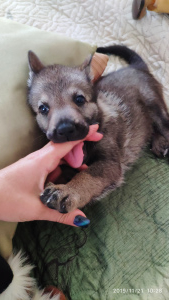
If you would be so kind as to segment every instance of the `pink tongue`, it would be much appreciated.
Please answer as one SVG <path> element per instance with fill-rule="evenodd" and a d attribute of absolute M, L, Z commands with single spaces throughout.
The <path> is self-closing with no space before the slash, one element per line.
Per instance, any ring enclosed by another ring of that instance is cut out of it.
<path fill-rule="evenodd" d="M 64 158 L 64 159 L 70 166 L 74 168 L 78 168 L 82 165 L 83 161 L 84 154 L 83 153 L 83 147 L 84 143 L 82 142 L 80 143 L 73 148 Z"/>

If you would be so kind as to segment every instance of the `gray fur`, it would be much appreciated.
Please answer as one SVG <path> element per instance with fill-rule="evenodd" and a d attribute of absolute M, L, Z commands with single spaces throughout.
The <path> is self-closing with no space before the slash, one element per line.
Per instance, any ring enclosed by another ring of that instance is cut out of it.
<path fill-rule="evenodd" d="M 95 83 L 91 81 L 92 76 L 90 68 L 90 60 L 79 67 L 72 68 L 56 65 L 44 67 L 42 63 L 33 54 L 29 55 L 29 62 L 32 72 L 29 81 L 29 103 L 36 114 L 37 121 L 40 127 L 53 142 L 63 142 L 67 140 L 83 139 L 88 132 L 90 125 L 96 122 L 99 122 L 99 129 L 104 135 L 103 139 L 97 143 L 85 142 L 85 151 L 86 155 L 85 162 L 89 165 L 88 169 L 75 175 L 69 183 L 56 185 L 51 184 L 51 189 L 47 188 L 50 191 L 41 195 L 42 202 L 49 206 L 62 212 L 68 212 L 76 208 L 81 208 L 93 199 L 99 198 L 111 190 L 113 190 L 122 184 L 124 180 L 124 173 L 135 161 L 140 155 L 143 149 L 148 143 L 152 142 L 152 150 L 157 156 L 166 155 L 169 144 L 169 118 L 163 98 L 161 86 L 150 73 L 147 66 L 143 61 L 136 53 L 125 47 L 121 46 L 114 46 L 106 48 L 100 48 L 100 52 L 118 54 L 129 62 L 129 66 L 101 78 Z M 38 107 L 43 103 L 47 103 L 49 107 L 49 114 L 44 116 L 40 113 Z M 67 126 L 70 134 L 63 134 L 62 138 L 58 135 L 60 123 L 62 127 Z M 76 95 L 82 95 L 85 99 L 85 103 L 80 106 L 75 103 Z M 69 127 L 69 123 L 73 124 L 73 134 Z"/>

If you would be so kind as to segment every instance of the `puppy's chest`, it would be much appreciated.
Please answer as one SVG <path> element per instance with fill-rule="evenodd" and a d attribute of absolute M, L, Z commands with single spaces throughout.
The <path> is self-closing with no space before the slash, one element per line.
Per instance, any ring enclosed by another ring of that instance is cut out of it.
<path fill-rule="evenodd" d="M 108 91 L 100 90 L 98 93 L 97 102 L 99 109 L 101 112 L 102 117 L 101 118 L 102 123 L 102 127 L 107 127 L 107 123 L 117 123 L 119 118 L 121 119 L 130 120 L 130 106 L 127 102 L 125 98 L 125 95 L 122 97 L 113 91 Z"/>
<path fill-rule="evenodd" d="M 128 102 L 126 98 L 118 95 L 112 91 L 104 91 L 102 90 L 98 92 L 97 102 L 100 113 L 99 127 L 99 131 L 103 133 L 103 139 L 97 143 L 89 142 L 85 142 L 84 149 L 84 163 L 89 165 L 98 160 L 112 159 L 114 157 L 114 153 L 119 153 L 122 157 L 124 154 L 124 149 L 126 146 L 126 140 L 127 144 L 132 140 L 136 130 L 134 125 L 135 123 L 135 119 L 139 117 L 139 110 L 136 115 L 132 103 Z M 137 106 L 136 102 L 134 106 Z"/>

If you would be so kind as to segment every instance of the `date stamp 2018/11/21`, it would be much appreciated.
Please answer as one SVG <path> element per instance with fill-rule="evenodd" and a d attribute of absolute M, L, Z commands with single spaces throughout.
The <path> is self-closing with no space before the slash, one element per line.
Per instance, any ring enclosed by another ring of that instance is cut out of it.
<path fill-rule="evenodd" d="M 146 293 L 151 294 L 155 293 L 156 294 L 162 294 L 162 288 L 145 288 L 147 289 L 141 288 L 131 289 L 130 287 L 129 289 L 123 288 L 114 288 L 113 291 L 114 294 L 135 294 L 139 295 L 137 294 L 142 294 Z"/>

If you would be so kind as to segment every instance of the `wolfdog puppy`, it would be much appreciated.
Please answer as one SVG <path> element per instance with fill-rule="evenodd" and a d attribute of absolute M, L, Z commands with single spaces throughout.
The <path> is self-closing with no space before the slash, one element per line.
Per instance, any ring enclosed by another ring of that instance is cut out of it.
<path fill-rule="evenodd" d="M 80 67 L 70 67 L 59 65 L 44 66 L 37 56 L 30 50 L 28 55 L 29 59 L 30 74 L 28 82 L 28 101 L 36 115 L 37 122 L 47 138 L 55 143 L 59 143 L 82 139 L 87 135 L 90 124 L 99 123 L 99 131 L 103 133 L 103 139 L 97 143 L 91 142 L 85 142 L 84 147 L 85 156 L 84 161 L 89 167 L 85 170 L 76 174 L 67 184 L 51 184 L 47 186 L 40 198 L 43 203 L 49 207 L 57 210 L 62 213 L 67 213 L 77 208 L 81 208 L 92 200 L 100 198 L 108 192 L 114 190 L 122 184 L 125 171 L 139 156 L 142 150 L 147 144 L 151 142 L 153 152 L 158 156 L 162 156 L 167 154 L 169 145 L 169 117 L 163 98 L 162 88 L 155 78 L 151 75 L 147 66 L 140 56 L 125 46 L 115 45 L 117 46 L 102 47 L 97 49 L 97 52 L 116 55 L 122 58 L 130 65 L 100 78 L 97 82 L 93 83 L 92 78 L 92 73 L 90 65 L 91 58 L 87 59 Z"/>

